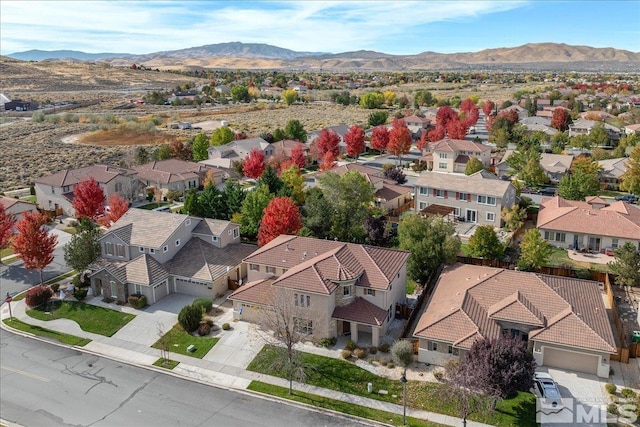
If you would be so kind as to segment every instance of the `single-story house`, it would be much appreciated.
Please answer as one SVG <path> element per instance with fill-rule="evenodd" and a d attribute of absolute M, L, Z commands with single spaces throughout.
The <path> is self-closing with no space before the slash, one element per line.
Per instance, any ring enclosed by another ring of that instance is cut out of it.
<path fill-rule="evenodd" d="M 614 190 L 618 190 L 621 182 L 620 178 L 626 171 L 628 158 L 624 157 L 620 158 L 616 158 L 597 161 L 599 165 L 602 169 L 598 175 L 601 185 L 605 188 Z"/>
<path fill-rule="evenodd" d="M 6 214 L 11 214 L 14 219 L 18 221 L 21 217 L 23 212 L 29 212 L 33 213 L 37 212 L 37 204 L 23 200 L 15 198 L 4 196 L 0 196 L 0 203 L 4 208 Z"/>
<path fill-rule="evenodd" d="M 216 185 L 221 183 L 224 178 L 224 171 L 214 167 L 202 164 L 176 159 L 167 159 L 165 160 L 155 161 L 135 167 L 139 179 L 147 188 L 152 187 L 160 190 L 163 195 L 170 191 L 180 191 L 185 192 L 190 189 L 196 189 L 204 184 L 204 179 L 209 171 L 213 171 L 215 181 Z"/>

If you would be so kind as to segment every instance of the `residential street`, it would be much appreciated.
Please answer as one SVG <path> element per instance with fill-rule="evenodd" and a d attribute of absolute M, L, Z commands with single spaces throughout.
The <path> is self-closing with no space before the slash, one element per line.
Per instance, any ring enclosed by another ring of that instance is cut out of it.
<path fill-rule="evenodd" d="M 3 420 L 26 426 L 133 426 L 208 425 L 245 426 L 249 425 L 272 426 L 292 425 L 299 426 L 335 426 L 362 425 L 346 419 L 244 394 L 216 388 L 69 349 L 26 338 L 0 330 L 0 413 Z"/>
<path fill-rule="evenodd" d="M 23 267 L 23 262 L 19 260 L 9 265 L 0 264 L 0 294 L 3 298 L 8 292 L 13 295 L 39 283 L 40 279 L 39 272 L 34 270 L 28 270 Z M 71 239 L 71 234 L 65 232 L 57 229 L 52 230 L 58 237 L 58 242 L 54 254 L 54 261 L 44 269 L 43 274 L 45 281 L 70 271 L 70 268 L 64 263 L 64 245 Z"/>

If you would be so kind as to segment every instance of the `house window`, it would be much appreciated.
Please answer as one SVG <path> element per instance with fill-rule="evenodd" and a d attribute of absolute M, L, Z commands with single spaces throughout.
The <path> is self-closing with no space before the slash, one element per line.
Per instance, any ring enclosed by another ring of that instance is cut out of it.
<path fill-rule="evenodd" d="M 151 254 L 155 254 L 155 249 L 153 248 L 149 248 L 149 253 Z"/>
<path fill-rule="evenodd" d="M 107 255 L 114 256 L 113 243 L 109 242 L 105 242 L 105 252 Z"/>
<path fill-rule="evenodd" d="M 298 294 L 296 293 L 294 293 L 294 303 L 296 307 L 299 305 L 298 298 Z"/>
<path fill-rule="evenodd" d="M 486 220 L 489 221 L 494 222 L 495 220 L 495 213 L 491 212 L 487 212 L 486 216 Z"/>
<path fill-rule="evenodd" d="M 613 249 L 617 249 L 619 244 L 619 239 L 612 239 L 612 247 Z"/>
<path fill-rule="evenodd" d="M 55 194 L 55 187 L 51 186 L 51 193 L 54 194 Z"/>
<path fill-rule="evenodd" d="M 447 169 L 447 163 L 445 162 L 439 162 L 438 166 L 440 170 L 441 169 Z"/>
<path fill-rule="evenodd" d="M 275 274 L 276 272 L 276 271 L 275 267 L 269 266 L 266 267 L 266 272 L 270 274 Z"/>
<path fill-rule="evenodd" d="M 459 349 L 454 347 L 450 345 L 448 347 L 448 353 L 453 355 L 454 356 L 458 356 L 459 354 Z"/>
<path fill-rule="evenodd" d="M 458 200 L 464 201 L 466 202 L 468 198 L 468 194 L 466 193 L 458 193 Z"/>
<path fill-rule="evenodd" d="M 477 202 L 480 204 L 491 205 L 495 206 L 496 204 L 496 199 L 495 197 L 479 195 L 477 197 Z"/>
<path fill-rule="evenodd" d="M 144 247 L 139 247 L 139 251 L 140 253 L 144 253 L 145 251 Z"/>
<path fill-rule="evenodd" d="M 310 307 L 310 296 L 308 295 L 306 295 L 306 306 L 309 307 Z"/>
<path fill-rule="evenodd" d="M 137 294 L 141 294 L 141 285 L 137 284 L 134 284 L 134 293 Z"/>
<path fill-rule="evenodd" d="M 163 252 L 165 253 L 168 252 L 168 245 L 165 245 L 163 248 Z"/>
<path fill-rule="evenodd" d="M 349 285 L 343 287 L 343 296 L 348 297 L 352 296 L 351 295 L 351 288 L 353 288 Z"/>
<path fill-rule="evenodd" d="M 296 331 L 304 334 L 311 335 L 313 334 L 313 330 L 312 321 L 306 319 L 294 318 L 294 326 Z"/>
<path fill-rule="evenodd" d="M 177 239 L 175 242 L 175 246 L 178 247 L 180 246 L 180 239 Z"/>
<path fill-rule="evenodd" d="M 249 267 L 251 271 L 260 271 L 260 266 L 257 264 L 250 264 Z"/>
<path fill-rule="evenodd" d="M 70 186 L 64 186 L 63 188 L 63 192 L 65 193 L 70 192 Z"/>
<path fill-rule="evenodd" d="M 421 202 L 423 201 L 419 202 L 419 209 L 421 210 L 425 209 L 428 205 L 427 202 Z"/>
<path fill-rule="evenodd" d="M 430 341 L 428 341 L 428 350 L 431 351 L 438 351 L 438 347 L 436 342 Z"/>
<path fill-rule="evenodd" d="M 554 232 L 546 231 L 545 230 L 544 235 L 545 240 L 552 241 L 561 242 L 565 242 L 566 237 L 566 233 Z"/>
<path fill-rule="evenodd" d="M 447 157 L 447 153 L 440 153 L 439 157 L 442 159 L 447 159 L 448 155 Z"/>
<path fill-rule="evenodd" d="M 116 183 L 115 186 L 115 191 L 118 192 L 122 192 L 123 187 L 122 183 Z"/>
<path fill-rule="evenodd" d="M 124 245 L 118 244 L 116 246 L 117 256 L 123 258 L 125 257 L 125 250 Z"/>
<path fill-rule="evenodd" d="M 375 296 L 375 290 L 367 288 L 366 290 L 365 288 L 365 295 L 374 296 Z"/>
<path fill-rule="evenodd" d="M 237 227 L 233 229 L 233 238 L 235 239 L 239 237 L 239 227 L 238 229 Z"/>
<path fill-rule="evenodd" d="M 461 215 L 461 209 L 459 207 L 455 207 L 457 208 L 454 208 L 454 214 L 456 217 L 460 217 Z"/>
<path fill-rule="evenodd" d="M 445 190 L 439 189 L 437 190 L 436 191 L 436 197 L 440 198 L 444 198 L 445 192 Z"/>
<path fill-rule="evenodd" d="M 422 195 L 428 195 L 429 188 L 427 187 L 419 187 L 419 194 Z"/>

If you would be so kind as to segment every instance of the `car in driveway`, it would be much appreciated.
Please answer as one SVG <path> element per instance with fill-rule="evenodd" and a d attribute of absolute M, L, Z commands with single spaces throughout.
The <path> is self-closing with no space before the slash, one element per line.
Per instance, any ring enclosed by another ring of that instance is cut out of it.
<path fill-rule="evenodd" d="M 623 201 L 631 203 L 637 203 L 638 199 L 638 197 L 632 194 L 626 194 L 628 195 L 623 195 L 615 197 L 615 200 L 618 201 Z"/>
<path fill-rule="evenodd" d="M 561 410 L 563 407 L 562 399 L 556 382 L 555 382 L 550 374 L 543 372 L 536 372 L 534 375 L 534 394 L 539 398 L 543 400 L 541 402 L 547 410 Z"/>

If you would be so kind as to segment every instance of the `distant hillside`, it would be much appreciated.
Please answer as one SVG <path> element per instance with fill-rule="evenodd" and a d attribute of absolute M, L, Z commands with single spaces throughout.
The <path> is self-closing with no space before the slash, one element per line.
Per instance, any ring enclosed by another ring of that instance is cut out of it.
<path fill-rule="evenodd" d="M 73 59 L 83 61 L 95 61 L 101 59 L 130 57 L 132 54 L 122 53 L 96 53 L 94 54 L 71 50 L 56 50 L 52 51 L 36 50 L 28 50 L 30 51 L 19 52 L 8 55 L 9 57 L 25 61 L 61 60 L 66 59 Z"/>
<path fill-rule="evenodd" d="M 33 51 L 11 54 L 11 58 L 34 60 L 72 58 L 85 61 L 106 60 L 115 66 L 126 66 L 135 63 L 161 69 L 176 68 L 188 69 L 193 67 L 214 68 L 277 69 L 364 70 L 377 71 L 410 70 L 522 70 L 627 71 L 633 72 L 640 70 L 640 53 L 610 48 L 597 48 L 556 43 L 531 43 L 516 47 L 489 49 L 476 52 L 445 54 L 433 52 L 424 52 L 414 55 L 393 55 L 367 50 L 333 54 L 295 51 L 266 44 L 233 42 L 207 45 L 178 50 L 157 52 L 143 55 L 117 54 L 89 54 L 71 51 Z"/>

